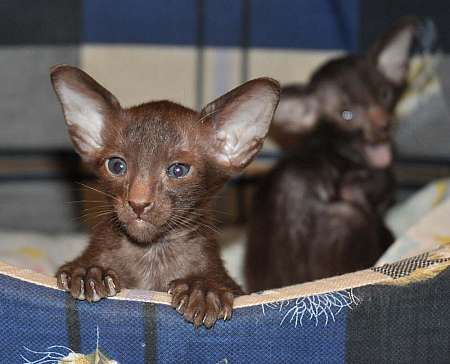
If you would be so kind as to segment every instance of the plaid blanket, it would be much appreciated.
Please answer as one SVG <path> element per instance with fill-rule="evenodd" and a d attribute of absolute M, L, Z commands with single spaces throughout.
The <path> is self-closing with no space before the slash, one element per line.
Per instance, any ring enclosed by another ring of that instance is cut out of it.
<path fill-rule="evenodd" d="M 21 270 L 4 264 L 0 265 L 0 311 L 2 326 L 0 337 L 0 362 L 5 363 L 284 363 L 448 363 L 450 354 L 450 246 L 446 245 L 435 251 L 402 261 L 347 275 L 237 298 L 232 319 L 226 322 L 219 322 L 211 329 L 195 329 L 168 305 L 170 297 L 164 293 L 144 291 L 123 291 L 119 296 L 92 304 L 75 300 L 55 287 L 54 279 L 31 271 Z"/>

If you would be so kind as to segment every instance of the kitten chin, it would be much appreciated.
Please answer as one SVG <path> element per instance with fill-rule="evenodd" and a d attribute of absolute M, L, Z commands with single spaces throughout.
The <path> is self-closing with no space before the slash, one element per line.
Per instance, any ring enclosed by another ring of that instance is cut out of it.
<path fill-rule="evenodd" d="M 126 223 L 122 223 L 122 227 L 125 231 L 128 236 L 134 241 L 140 244 L 150 244 L 160 235 L 161 227 L 153 225 L 149 222 L 139 219 L 134 219 L 136 220 Z"/>

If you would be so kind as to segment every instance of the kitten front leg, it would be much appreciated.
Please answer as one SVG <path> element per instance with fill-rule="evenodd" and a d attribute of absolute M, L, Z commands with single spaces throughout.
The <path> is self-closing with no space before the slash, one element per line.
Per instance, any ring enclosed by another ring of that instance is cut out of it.
<path fill-rule="evenodd" d="M 66 264 L 59 268 L 56 275 L 57 279 L 58 287 L 70 293 L 73 298 L 81 300 L 85 299 L 90 302 L 95 302 L 105 297 L 115 296 L 121 289 L 120 282 L 118 276 L 114 270 L 105 268 L 95 265 L 82 264 L 82 263 L 76 261 Z"/>
<path fill-rule="evenodd" d="M 224 279 L 213 279 L 201 276 L 194 276 L 186 278 L 174 280 L 169 285 L 169 293 L 172 297 L 172 306 L 189 322 L 193 323 L 196 328 L 203 324 L 206 328 L 211 328 L 218 319 L 229 320 L 232 314 L 233 304 L 234 297 L 243 293 L 239 286 L 229 277 L 225 274 Z"/>

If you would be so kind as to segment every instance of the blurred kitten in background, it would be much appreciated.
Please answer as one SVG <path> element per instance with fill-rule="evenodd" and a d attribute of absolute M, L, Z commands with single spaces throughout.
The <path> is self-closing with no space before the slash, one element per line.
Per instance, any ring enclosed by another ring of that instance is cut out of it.
<path fill-rule="evenodd" d="M 373 264 L 393 241 L 393 236 L 383 223 L 382 214 L 392 202 L 395 185 L 392 170 L 391 128 L 394 108 L 406 86 L 406 76 L 410 59 L 410 52 L 418 24 L 416 18 L 404 18 L 383 35 L 364 56 L 349 55 L 331 60 L 317 70 L 306 85 L 293 85 L 283 88 L 281 99 L 272 124 L 271 136 L 286 151 L 286 155 L 261 182 L 255 197 L 249 225 L 249 234 L 245 265 L 246 284 L 249 292 L 294 284 L 367 268 Z"/>

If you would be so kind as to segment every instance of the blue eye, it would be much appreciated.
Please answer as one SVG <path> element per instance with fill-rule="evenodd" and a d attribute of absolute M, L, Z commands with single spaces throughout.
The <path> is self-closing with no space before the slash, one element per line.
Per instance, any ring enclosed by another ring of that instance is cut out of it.
<path fill-rule="evenodd" d="M 106 163 L 107 168 L 112 175 L 117 176 L 124 176 L 127 170 L 127 165 L 124 159 L 117 157 L 112 157 L 107 160 Z"/>
<path fill-rule="evenodd" d="M 175 178 L 179 178 L 183 177 L 187 175 L 190 169 L 190 166 L 185 164 L 178 163 L 174 163 L 168 167 L 167 172 L 168 176 L 171 177 Z"/>
<path fill-rule="evenodd" d="M 342 119 L 347 120 L 345 121 L 349 121 L 353 119 L 353 112 L 349 110 L 346 110 L 342 111 L 341 115 Z"/>

